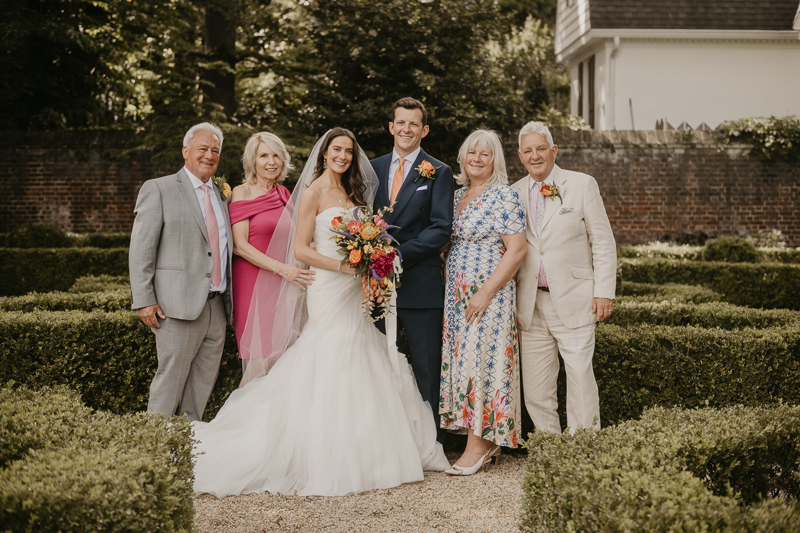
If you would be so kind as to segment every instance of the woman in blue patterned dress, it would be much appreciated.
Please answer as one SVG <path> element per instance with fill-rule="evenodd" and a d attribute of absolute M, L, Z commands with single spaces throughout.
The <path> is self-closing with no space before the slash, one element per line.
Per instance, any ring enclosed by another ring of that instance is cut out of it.
<path fill-rule="evenodd" d="M 440 404 L 441 424 L 443 428 L 468 434 L 467 446 L 461 457 L 446 473 L 453 475 L 471 475 L 499 453 L 500 446 L 517 447 L 520 418 L 518 347 L 515 314 L 516 285 L 513 279 L 526 253 L 526 223 L 523 207 L 516 192 L 509 186 L 501 141 L 495 132 L 477 129 L 461 145 L 458 157 L 461 173 L 456 179 L 463 187 L 455 193 L 453 230 L 445 267 L 446 277 Z"/>

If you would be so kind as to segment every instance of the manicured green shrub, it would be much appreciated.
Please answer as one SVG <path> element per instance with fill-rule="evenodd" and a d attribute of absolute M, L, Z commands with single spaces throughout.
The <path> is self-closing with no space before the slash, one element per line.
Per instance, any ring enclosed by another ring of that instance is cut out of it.
<path fill-rule="evenodd" d="M 597 329 L 593 365 L 599 389 L 601 418 L 604 426 L 640 417 L 644 409 L 655 406 L 722 407 L 737 404 L 752 406 L 776 404 L 781 401 L 800 404 L 800 326 L 786 326 L 760 329 L 746 328 L 738 330 L 708 329 L 692 327 L 653 326 L 644 324 L 624 327 L 602 323 Z"/>
<path fill-rule="evenodd" d="M 704 246 L 682 245 L 666 242 L 652 242 L 646 245 L 624 246 L 619 247 L 617 251 L 618 257 L 626 259 L 647 258 L 653 259 L 657 258 L 696 261 L 703 260 Z M 756 247 L 759 262 L 800 263 L 800 248 L 770 247 Z"/>
<path fill-rule="evenodd" d="M 104 274 L 105 275 L 94 276 L 93 275 L 78 277 L 70 288 L 68 292 L 73 293 L 89 293 L 116 290 L 126 290 L 130 293 L 130 280 L 128 275 L 113 276 Z"/>
<path fill-rule="evenodd" d="M 644 245 L 622 246 L 617 249 L 618 258 L 627 258 L 631 259 L 640 258 L 648 258 L 652 259 L 657 258 L 689 260 L 693 261 L 702 260 L 704 246 L 699 246 L 686 244 L 682 245 L 666 242 L 655 241 Z"/>
<path fill-rule="evenodd" d="M 146 531 L 193 532 L 193 475 L 191 455 L 191 430 L 187 419 L 174 418 L 170 421 L 144 413 L 120 416 L 104 412 L 93 413 L 81 403 L 77 394 L 64 388 L 34 392 L 27 390 L 15 391 L 5 388 L 0 393 L 0 445 L 4 459 L 0 473 L 0 520 L 4 530 L 25 532 Z"/>
<path fill-rule="evenodd" d="M 0 312 L 0 384 L 10 380 L 33 387 L 60 384 L 66 385 L 80 393 L 87 406 L 119 414 L 146 410 L 149 393 L 149 387 L 157 367 L 157 360 L 154 335 L 139 319 L 137 313 L 132 311 L 100 312 L 67 311 L 63 312 L 38 311 L 29 313 L 15 312 Z M 242 373 L 233 328 L 229 326 L 219 374 L 215 387 L 206 409 L 205 417 L 208 421 L 214 416 L 227 397 L 238 385 Z"/>
<path fill-rule="evenodd" d="M 611 316 L 604 323 L 622 326 L 640 325 L 687 326 L 728 329 L 786 327 L 800 327 L 800 312 L 782 309 L 770 310 L 748 308 L 720 302 L 696 304 L 677 303 L 673 301 L 651 302 L 629 301 L 618 301 Z"/>
<path fill-rule="evenodd" d="M 15 227 L 8 235 L 6 241 L 7 246 L 13 248 L 57 248 L 70 247 L 72 243 L 68 236 L 60 229 L 50 224 L 42 223 L 28 223 Z"/>
<path fill-rule="evenodd" d="M 696 304 L 721 301 L 721 295 L 710 289 L 701 286 L 685 285 L 671 283 L 661 284 L 642 283 L 623 281 L 622 286 L 620 301 L 655 302 L 670 301 L 674 303 L 692 303 Z"/>
<path fill-rule="evenodd" d="M 87 275 L 100 275 L 105 274 L 119 276 L 128 274 L 128 249 L 122 248 L 107 249 L 93 248 L 36 248 L 32 249 L 4 248 L 0 250 L 0 296 L 15 296 L 34 291 L 38 292 L 65 291 L 70 288 L 77 278 Z"/>
<path fill-rule="evenodd" d="M 750 242 L 743 238 L 735 236 L 727 236 L 708 240 L 702 255 L 705 261 L 717 261 L 733 263 L 754 263 L 759 261 L 759 256 L 754 245 Z"/>
<path fill-rule="evenodd" d="M 722 295 L 725 301 L 738 305 L 766 308 L 784 308 L 800 310 L 800 265 L 769 263 L 735 263 L 692 261 L 680 261 L 664 259 L 621 259 L 619 262 L 625 281 L 656 284 L 661 283 L 673 283 L 704 286 Z"/>
<path fill-rule="evenodd" d="M 734 407 L 691 411 L 656 409 L 647 411 L 641 419 L 601 430 L 579 430 L 573 437 L 537 431 L 524 443 L 529 455 L 523 479 L 522 513 L 519 525 L 523 531 L 549 533 L 648 531 L 653 532 L 716 532 L 787 533 L 800 530 L 800 508 L 796 504 L 800 491 L 798 464 L 800 460 L 800 408 L 783 405 L 770 408 Z"/>
<path fill-rule="evenodd" d="M 0 311 L 20 311 L 24 312 L 41 311 L 68 311 L 72 310 L 87 311 L 99 310 L 106 311 L 130 310 L 132 301 L 130 288 L 124 289 L 108 290 L 100 292 L 75 293 L 53 292 L 41 294 L 33 292 L 23 296 L 11 297 L 0 297 Z"/>
<path fill-rule="evenodd" d="M 104 248 L 117 248 L 122 247 L 127 248 L 130 246 L 131 232 L 108 232 L 110 233 L 89 234 L 85 234 L 85 246 L 89 247 Z"/>

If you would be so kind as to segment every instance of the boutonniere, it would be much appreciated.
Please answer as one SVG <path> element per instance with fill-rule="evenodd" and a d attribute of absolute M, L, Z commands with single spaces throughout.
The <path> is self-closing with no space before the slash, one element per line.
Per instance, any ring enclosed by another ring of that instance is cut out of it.
<path fill-rule="evenodd" d="M 226 181 L 224 176 L 218 177 L 214 175 L 211 179 L 216 186 L 219 190 L 222 198 L 225 202 L 230 197 L 231 193 L 231 187 Z"/>
<path fill-rule="evenodd" d="M 421 164 L 418 167 L 414 169 L 418 172 L 418 176 L 415 178 L 414 183 L 421 177 L 432 180 L 435 180 L 435 172 L 442 166 L 435 167 L 429 162 L 427 160 L 423 160 Z"/>
<path fill-rule="evenodd" d="M 552 199 L 552 197 L 558 197 L 563 205 L 563 199 L 560 193 L 559 188 L 555 185 L 545 184 L 541 186 L 540 191 L 543 195 Z"/>

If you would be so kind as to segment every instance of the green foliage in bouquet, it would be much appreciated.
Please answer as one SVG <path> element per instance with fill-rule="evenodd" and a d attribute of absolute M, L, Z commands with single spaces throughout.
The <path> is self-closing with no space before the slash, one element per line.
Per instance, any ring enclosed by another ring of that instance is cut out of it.
<path fill-rule="evenodd" d="M 689 411 L 657 408 L 647 411 L 641 419 L 601 430 L 580 430 L 571 437 L 536 431 L 525 443 L 529 456 L 523 479 L 521 530 L 529 532 L 553 533 L 646 531 L 659 533 L 704 531 L 709 532 L 788 533 L 800 530 L 800 478 L 797 473 L 800 460 L 800 407 L 783 405 L 770 408 L 734 406 L 719 410 L 707 408 Z"/>
<path fill-rule="evenodd" d="M 186 419 L 176 418 L 168 421 L 160 417 L 143 413 L 119 416 L 104 412 L 94 412 L 82 404 L 77 393 L 64 387 L 47 388 L 37 391 L 5 387 L 0 390 L 0 522 L 5 530 L 25 532 L 146 531 L 193 532 L 193 473 L 191 455 L 191 429 Z"/>

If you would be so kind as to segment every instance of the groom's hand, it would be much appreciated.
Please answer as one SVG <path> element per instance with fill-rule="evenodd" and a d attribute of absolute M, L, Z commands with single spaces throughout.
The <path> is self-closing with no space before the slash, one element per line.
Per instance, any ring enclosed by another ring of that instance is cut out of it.
<path fill-rule="evenodd" d="M 592 312 L 597 315 L 597 320 L 602 321 L 609 317 L 613 311 L 613 300 L 606 298 L 599 298 L 595 297 L 593 303 Z"/>
<path fill-rule="evenodd" d="M 159 329 L 160 327 L 157 318 L 165 319 L 166 318 L 158 304 L 156 304 L 138 309 L 139 316 L 143 323 L 149 327 Z"/>

